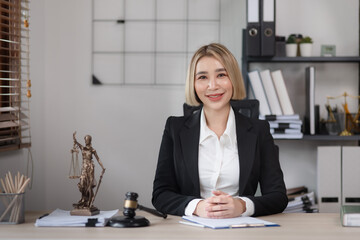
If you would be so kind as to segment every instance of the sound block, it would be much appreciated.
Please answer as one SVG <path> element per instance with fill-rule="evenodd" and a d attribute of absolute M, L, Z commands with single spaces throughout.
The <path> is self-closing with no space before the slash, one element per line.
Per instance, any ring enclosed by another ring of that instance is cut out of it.
<path fill-rule="evenodd" d="M 99 209 L 95 207 L 90 207 L 92 208 L 76 208 L 70 211 L 70 215 L 77 216 L 91 216 L 96 215 L 100 213 L 100 210 Z"/>
<path fill-rule="evenodd" d="M 144 217 L 140 216 L 136 216 L 132 218 L 130 218 L 123 216 L 115 216 L 110 219 L 107 225 L 113 227 L 121 228 L 134 227 L 142 227 L 149 226 L 150 224 L 149 220 Z"/>

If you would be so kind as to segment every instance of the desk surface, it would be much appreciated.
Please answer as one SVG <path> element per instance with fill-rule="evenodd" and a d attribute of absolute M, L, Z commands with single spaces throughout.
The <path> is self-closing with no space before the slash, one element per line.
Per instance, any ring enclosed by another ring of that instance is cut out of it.
<path fill-rule="evenodd" d="M 360 227 L 341 227 L 339 214 L 321 213 L 316 213 L 310 214 L 302 213 L 278 214 L 269 216 L 261 217 L 262 219 L 280 224 L 280 227 L 247 228 L 241 229 L 221 229 L 215 230 L 207 228 L 194 227 L 178 223 L 181 218 L 177 216 L 170 216 L 166 219 L 159 218 L 142 211 L 137 211 L 137 215 L 147 217 L 151 223 L 151 227 L 137 228 L 118 228 L 104 227 L 100 228 L 58 227 L 35 227 L 34 224 L 36 218 L 43 214 L 32 212 L 26 214 L 26 222 L 22 224 L 12 225 L 0 224 L 0 239 L 207 239 L 277 239 L 299 239 L 303 240 L 314 239 L 335 240 L 360 239 Z"/>

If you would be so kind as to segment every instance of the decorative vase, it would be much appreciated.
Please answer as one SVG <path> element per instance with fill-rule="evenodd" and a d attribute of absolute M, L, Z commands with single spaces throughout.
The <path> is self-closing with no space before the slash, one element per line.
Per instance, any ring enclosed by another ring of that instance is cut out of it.
<path fill-rule="evenodd" d="M 312 56 L 312 43 L 301 43 L 300 46 L 300 52 L 302 57 L 308 57 Z"/>
<path fill-rule="evenodd" d="M 296 57 L 297 49 L 297 44 L 295 43 L 290 43 L 286 44 L 286 56 L 289 57 Z"/>

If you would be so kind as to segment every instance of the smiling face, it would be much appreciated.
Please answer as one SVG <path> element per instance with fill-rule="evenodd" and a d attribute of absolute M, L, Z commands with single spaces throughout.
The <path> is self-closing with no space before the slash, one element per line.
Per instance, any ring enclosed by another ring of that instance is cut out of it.
<path fill-rule="evenodd" d="M 215 58 L 206 56 L 203 57 L 197 62 L 195 72 L 195 80 L 194 84 L 196 93 L 199 98 L 204 105 L 204 109 L 219 111 L 223 110 L 229 107 L 229 103 L 233 93 L 233 87 L 231 81 L 225 68 L 222 63 Z"/>

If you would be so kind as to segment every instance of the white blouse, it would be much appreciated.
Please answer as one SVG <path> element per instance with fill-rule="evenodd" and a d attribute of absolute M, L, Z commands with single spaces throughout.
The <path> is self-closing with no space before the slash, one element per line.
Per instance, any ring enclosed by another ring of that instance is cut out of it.
<path fill-rule="evenodd" d="M 212 130 L 208 128 L 203 110 L 201 111 L 200 130 L 199 148 L 198 165 L 199 169 L 200 191 L 201 197 L 204 199 L 211 197 L 213 190 L 220 190 L 227 193 L 232 196 L 238 197 L 239 193 L 239 180 L 240 170 L 238 152 L 236 133 L 235 115 L 233 109 L 231 108 L 228 119 L 226 128 L 220 139 L 217 136 Z M 246 211 L 241 216 L 251 216 L 254 212 L 254 203 L 248 198 L 242 197 L 240 198 L 246 202 Z M 198 203 L 201 199 L 193 199 L 187 206 L 185 210 L 185 215 L 192 215 Z"/>

